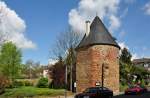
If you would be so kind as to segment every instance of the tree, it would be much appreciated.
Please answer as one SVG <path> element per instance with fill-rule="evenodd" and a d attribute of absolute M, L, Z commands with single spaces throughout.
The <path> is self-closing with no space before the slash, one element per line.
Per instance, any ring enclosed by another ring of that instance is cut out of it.
<path fill-rule="evenodd" d="M 51 52 L 53 55 L 54 56 L 55 56 L 58 60 L 60 56 L 63 57 L 67 55 L 65 54 L 67 54 L 69 49 L 72 47 L 72 48 L 76 48 L 79 43 L 81 39 L 81 34 L 80 34 L 76 32 L 75 32 L 69 28 L 66 32 L 59 33 L 61 34 L 59 35 L 58 35 L 55 42 L 56 42 L 53 49 L 52 48 Z"/>
<path fill-rule="evenodd" d="M 60 56 L 64 58 L 65 64 L 66 66 L 67 64 L 68 74 L 69 78 L 67 79 L 70 79 L 69 84 L 71 85 L 69 86 L 71 91 L 72 91 L 72 82 L 76 80 L 72 79 L 72 76 L 76 75 L 74 74 L 76 73 L 72 71 L 75 69 L 72 69 L 76 67 L 74 67 L 75 65 L 76 60 L 75 57 L 75 49 L 79 43 L 81 39 L 82 35 L 81 37 L 81 34 L 78 33 L 73 31 L 74 30 L 68 29 L 67 31 L 60 34 L 57 38 L 56 43 L 52 51 L 52 53 L 57 57 L 55 58 L 59 58 Z"/>
<path fill-rule="evenodd" d="M 73 83 L 76 82 L 76 56 L 74 48 L 71 47 L 68 51 L 67 58 L 66 56 L 65 63 L 67 65 L 71 65 L 66 67 L 68 67 L 68 75 L 69 77 L 68 80 L 69 78 L 68 83 L 70 84 L 69 89 L 72 90 L 73 90 L 72 87 L 73 87 Z"/>
<path fill-rule="evenodd" d="M 127 83 L 133 84 L 133 82 L 135 83 L 136 82 L 140 81 L 144 81 L 143 79 L 149 75 L 150 73 L 142 67 L 138 67 L 138 65 L 133 65 L 131 59 L 132 56 L 128 50 L 129 49 L 124 48 L 121 52 L 120 59 L 120 79 L 122 84 L 129 84 Z M 136 75 L 137 77 L 136 81 L 134 81 L 132 81 L 134 77 L 132 77 Z"/>
<path fill-rule="evenodd" d="M 136 81 L 134 82 L 138 83 L 138 81 L 141 81 L 142 84 L 144 82 L 145 84 L 148 78 L 149 77 L 146 77 L 150 75 L 150 72 L 143 67 L 136 65 L 134 66 L 133 67 L 131 73 L 132 74 L 137 76 Z"/>
<path fill-rule="evenodd" d="M 2 94 L 3 93 L 6 86 L 7 86 L 7 81 L 8 83 L 7 79 L 8 80 L 5 76 L 0 73 L 0 94 Z"/>
<path fill-rule="evenodd" d="M 65 86 L 65 66 L 63 62 L 62 57 L 59 57 L 59 61 L 56 63 L 54 64 L 56 65 L 51 66 L 49 70 L 49 71 L 51 75 L 52 81 L 50 87 L 51 88 L 64 88 Z"/>
<path fill-rule="evenodd" d="M 8 80 L 6 76 L 2 73 L 2 66 L 0 66 L 0 93 L 1 95 L 4 91 L 4 90 L 8 83 L 7 84 L 8 81 L 6 80 Z"/>
<path fill-rule="evenodd" d="M 121 51 L 120 61 L 127 64 L 132 64 L 131 57 L 132 59 L 132 56 L 130 52 L 129 52 L 127 48 L 125 48 L 122 50 Z"/>
<path fill-rule="evenodd" d="M 129 49 L 125 48 L 121 50 L 120 61 L 119 60 L 120 66 L 120 77 L 121 83 L 126 84 L 130 81 L 130 77 L 132 68 L 133 67 L 132 64 L 131 58 L 132 56 L 128 50 Z"/>
<path fill-rule="evenodd" d="M 33 78 L 37 78 L 41 76 L 41 73 L 43 73 L 43 67 L 41 66 L 39 61 L 38 61 L 34 63 L 33 70 Z"/>
<path fill-rule="evenodd" d="M 21 67 L 21 74 L 20 78 L 29 78 L 29 76 L 28 73 L 29 75 L 28 66 L 25 65 L 27 64 L 22 64 Z"/>
<path fill-rule="evenodd" d="M 34 65 L 34 61 L 30 59 L 28 61 L 27 59 L 25 66 L 26 64 L 28 72 L 27 75 L 28 73 L 30 80 L 32 77 L 32 68 Z"/>
<path fill-rule="evenodd" d="M 11 42 L 6 42 L 8 43 L 4 43 L 1 48 L 0 55 L 0 65 L 2 73 L 12 81 L 19 75 L 19 71 L 21 63 L 21 59 L 22 53 L 21 55 L 21 50 L 16 47 L 16 45 L 15 45 Z"/>
<path fill-rule="evenodd" d="M 39 62 L 34 62 L 34 61 L 30 59 L 28 60 L 27 60 L 25 64 L 22 64 L 22 73 L 24 78 L 31 78 L 29 79 L 34 78 L 38 78 L 41 74 L 43 70 L 41 65 L 40 67 L 40 62 L 38 61 Z"/>

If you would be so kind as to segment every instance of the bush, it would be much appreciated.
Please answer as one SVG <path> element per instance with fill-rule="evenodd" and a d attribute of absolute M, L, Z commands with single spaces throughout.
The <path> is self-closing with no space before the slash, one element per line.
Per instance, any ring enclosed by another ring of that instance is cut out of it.
<path fill-rule="evenodd" d="M 13 82 L 8 84 L 10 85 L 6 86 L 8 88 L 14 88 L 15 86 L 15 88 L 23 86 L 33 86 L 33 83 L 31 81 L 27 80 L 16 80 Z"/>
<path fill-rule="evenodd" d="M 49 83 L 48 87 L 51 89 L 64 89 L 65 87 L 65 83 L 63 84 L 57 83 L 59 84 L 54 83 L 54 81 L 53 81 Z"/>
<path fill-rule="evenodd" d="M 23 81 L 14 81 L 13 83 L 13 87 L 20 87 L 25 85 Z"/>
<path fill-rule="evenodd" d="M 120 90 L 121 92 L 126 90 L 128 87 L 129 86 L 125 84 L 121 84 L 120 82 Z"/>
<path fill-rule="evenodd" d="M 24 85 L 27 86 L 33 86 L 33 83 L 30 81 L 26 81 L 28 80 L 24 81 Z"/>
<path fill-rule="evenodd" d="M 0 94 L 4 93 L 6 84 L 6 80 L 5 77 L 0 75 Z"/>
<path fill-rule="evenodd" d="M 43 77 L 41 78 L 40 78 L 37 84 L 37 87 L 41 88 L 45 88 L 48 87 L 48 79 Z"/>
<path fill-rule="evenodd" d="M 143 78 L 141 81 L 141 86 L 145 86 L 145 80 Z"/>

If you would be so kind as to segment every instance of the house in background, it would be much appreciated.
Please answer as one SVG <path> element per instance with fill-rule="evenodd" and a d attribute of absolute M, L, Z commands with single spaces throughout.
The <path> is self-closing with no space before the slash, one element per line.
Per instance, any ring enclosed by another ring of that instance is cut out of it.
<path fill-rule="evenodd" d="M 48 78 L 49 76 L 49 72 L 48 68 L 50 67 L 46 66 L 42 66 L 43 72 L 43 76 L 44 78 Z"/>
<path fill-rule="evenodd" d="M 150 71 L 150 58 L 141 58 L 139 59 L 135 59 L 131 62 L 136 66 L 141 67 L 143 67 L 147 70 Z"/>
<path fill-rule="evenodd" d="M 150 73 L 150 58 L 143 58 L 139 59 L 134 59 L 132 62 L 135 66 L 139 67 L 143 67 L 144 69 L 149 71 Z M 147 77 L 145 79 L 149 85 L 150 83 L 150 75 L 147 75 Z"/>
<path fill-rule="evenodd" d="M 50 59 L 48 61 L 48 65 L 43 65 L 42 68 L 42 76 L 45 78 L 51 79 L 51 74 L 49 73 L 51 73 L 49 69 L 50 67 L 54 65 L 57 61 L 58 60 Z"/>

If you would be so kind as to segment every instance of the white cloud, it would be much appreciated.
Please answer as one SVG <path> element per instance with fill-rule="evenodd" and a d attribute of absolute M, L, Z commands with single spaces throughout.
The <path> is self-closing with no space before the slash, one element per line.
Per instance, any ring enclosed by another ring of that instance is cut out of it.
<path fill-rule="evenodd" d="M 130 49 L 129 48 L 124 42 L 120 42 L 118 43 L 122 50 L 124 48 Z"/>
<path fill-rule="evenodd" d="M 127 48 L 129 51 L 129 47 L 124 43 L 126 42 L 118 42 L 119 45 L 121 49 L 120 49 L 119 53 L 121 56 L 121 50 L 125 48 Z"/>
<path fill-rule="evenodd" d="M 150 15 L 150 2 L 148 2 L 148 4 L 147 2 L 143 8 L 146 14 L 149 15 Z"/>
<path fill-rule="evenodd" d="M 135 53 L 133 53 L 132 56 L 131 60 L 138 59 L 140 57 Z"/>
<path fill-rule="evenodd" d="M 20 48 L 34 48 L 37 46 L 34 43 L 25 37 L 24 32 L 26 28 L 26 25 L 23 19 L 20 18 L 15 11 L 9 8 L 5 3 L 6 2 L 0 1 L 0 31 L 1 35 L 6 36 L 6 40 L 8 41 L 12 41 L 14 43 Z"/>
<path fill-rule="evenodd" d="M 85 19 L 83 19 L 83 17 L 79 15 L 79 14 L 76 9 L 72 9 L 70 13 L 69 14 L 69 19 L 70 17 L 69 22 L 71 26 L 72 26 L 75 31 L 83 32 L 85 28 L 84 27 Z"/>
<path fill-rule="evenodd" d="M 72 9 L 69 13 L 69 23 L 73 29 L 74 30 L 80 32 L 85 32 L 85 21 L 88 20 L 92 21 L 93 19 L 96 15 L 96 13 L 99 15 L 102 20 L 105 19 L 109 20 L 110 22 L 109 21 L 110 25 L 109 28 L 115 30 L 119 28 L 121 24 L 120 21 L 119 17 L 117 16 L 118 12 L 118 8 L 120 1 L 121 0 L 81 0 L 79 3 L 77 8 Z"/>
<path fill-rule="evenodd" d="M 48 61 L 48 65 L 53 65 L 57 62 L 59 61 L 55 59 L 49 59 Z"/>
<path fill-rule="evenodd" d="M 111 16 L 110 17 L 110 25 L 109 30 L 112 32 L 120 27 L 121 23 L 120 25 L 120 21 L 119 18 L 113 15 Z"/>
<path fill-rule="evenodd" d="M 121 48 L 121 49 L 126 48 L 129 50 L 130 53 L 130 51 L 129 47 L 124 43 L 126 42 L 120 42 L 118 43 Z M 140 57 L 137 53 L 131 52 L 132 57 L 131 60 L 140 58 L 141 56 Z M 121 51 L 118 53 L 121 54 Z"/>

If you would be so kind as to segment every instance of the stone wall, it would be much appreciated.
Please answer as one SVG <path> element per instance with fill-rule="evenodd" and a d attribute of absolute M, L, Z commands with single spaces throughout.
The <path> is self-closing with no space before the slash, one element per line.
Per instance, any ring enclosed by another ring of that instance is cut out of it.
<path fill-rule="evenodd" d="M 84 90 L 88 87 L 93 87 L 98 82 L 100 82 L 101 85 L 102 64 L 104 64 L 105 68 L 104 77 L 104 86 L 109 88 L 114 91 L 114 93 L 120 92 L 119 91 L 119 57 L 118 59 L 119 53 L 119 49 L 113 46 L 105 45 L 95 45 L 90 47 L 84 48 L 83 48 L 77 51 L 77 64 L 76 68 L 77 90 L 78 93 L 83 91 Z"/>

